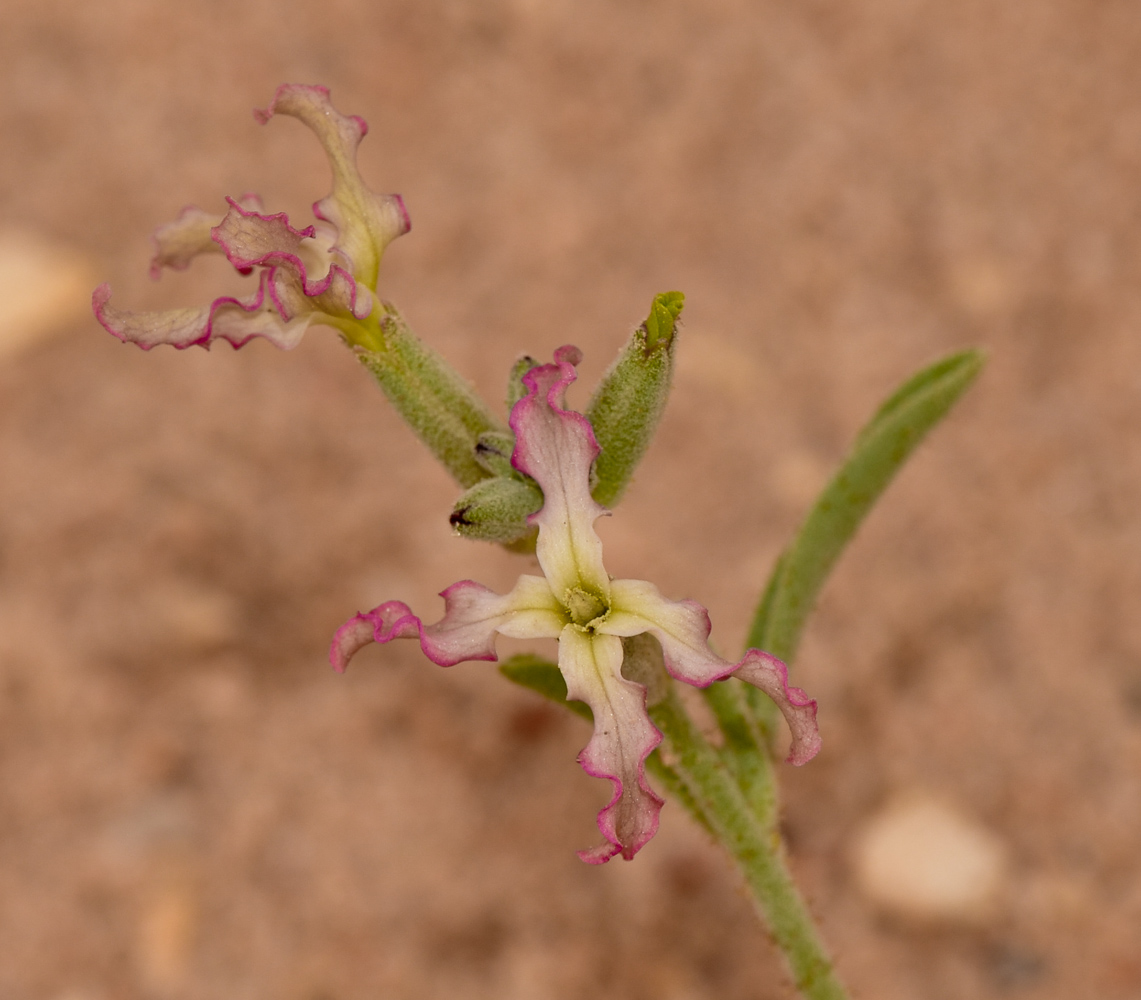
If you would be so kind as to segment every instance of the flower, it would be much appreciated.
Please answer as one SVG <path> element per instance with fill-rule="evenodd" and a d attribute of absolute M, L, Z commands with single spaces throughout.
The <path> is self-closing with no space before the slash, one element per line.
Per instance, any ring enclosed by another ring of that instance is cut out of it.
<path fill-rule="evenodd" d="M 260 335 L 284 350 L 295 347 L 311 322 L 337 327 L 351 343 L 370 348 L 380 341 L 375 293 L 380 259 L 387 244 L 410 229 L 410 220 L 400 195 L 376 195 L 365 185 L 356 165 L 356 150 L 369 127 L 361 117 L 341 115 L 332 107 L 326 87 L 288 84 L 279 87 L 269 107 L 254 114 L 262 124 L 277 113 L 296 117 L 314 132 L 326 151 L 333 173 L 332 193 L 312 206 L 319 224 L 296 230 L 283 212 L 268 216 L 256 194 L 228 200 L 229 209 L 224 216 L 211 215 L 195 207 L 186 207 L 175 221 L 157 229 L 151 275 L 158 278 L 162 268 L 185 269 L 196 255 L 221 251 L 241 274 L 259 270 L 257 289 L 246 297 L 221 296 L 206 306 L 153 312 L 128 312 L 110 306 L 111 288 L 105 283 L 93 292 L 92 305 L 97 319 L 112 335 L 148 350 L 162 343 L 181 349 L 223 338 L 237 348 Z"/>
<path fill-rule="evenodd" d="M 653 584 L 638 580 L 613 580 L 605 571 L 594 521 L 606 511 L 590 497 L 590 468 L 599 451 L 590 422 L 564 405 L 565 390 L 574 380 L 581 353 L 569 345 L 556 352 L 554 363 L 532 368 L 523 378 L 528 393 L 513 406 L 509 422 L 517 438 L 511 464 L 541 487 L 544 506 L 530 518 L 538 528 L 536 554 L 544 576 L 522 575 L 510 593 L 502 596 L 475 582 L 464 579 L 442 592 L 446 611 L 441 621 L 425 626 L 402 601 L 390 601 L 349 620 L 335 635 L 329 657 L 336 670 L 343 671 L 351 657 L 369 642 L 385 643 L 398 638 L 418 638 L 424 653 L 439 666 L 450 666 L 464 660 L 496 660 L 495 637 L 558 638 L 558 664 L 567 684 L 568 698 L 586 701 L 594 715 L 594 735 L 578 758 L 586 773 L 611 780 L 614 794 L 597 818 L 605 843 L 578 854 L 586 863 L 602 863 L 619 853 L 628 860 L 655 834 L 662 801 L 645 780 L 645 759 L 662 739 L 648 717 L 644 687 L 622 677 L 622 638 L 649 632 L 661 643 L 665 667 L 674 678 L 701 688 L 733 674 L 765 691 L 778 704 L 793 733 L 789 762 L 802 765 L 819 751 L 815 701 L 788 683 L 786 665 L 771 655 L 751 648 L 737 664 L 719 658 L 708 646 L 710 623 L 706 610 L 694 601 L 667 601 Z"/>

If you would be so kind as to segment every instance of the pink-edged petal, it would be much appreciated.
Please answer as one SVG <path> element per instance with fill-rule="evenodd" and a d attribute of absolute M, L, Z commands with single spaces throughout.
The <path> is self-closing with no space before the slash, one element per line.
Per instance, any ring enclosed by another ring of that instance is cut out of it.
<path fill-rule="evenodd" d="M 299 231 L 291 225 L 285 213 L 266 214 L 244 208 L 233 199 L 228 198 L 229 210 L 216 224 L 211 235 L 225 253 L 230 262 L 238 269 L 249 269 L 256 266 L 275 263 L 285 258 L 298 256 L 304 240 L 315 238 L 316 231 L 313 225 Z"/>
<path fill-rule="evenodd" d="M 399 638 L 419 638 L 423 652 L 438 665 L 449 666 L 465 660 L 496 660 L 495 637 L 497 633 L 520 638 L 558 638 L 566 619 L 542 577 L 522 576 L 508 595 L 500 595 L 471 580 L 460 581 L 442 592 L 445 603 L 445 615 L 439 622 L 427 626 L 401 601 L 391 601 L 352 618 L 335 633 L 330 652 L 330 662 L 338 672 L 343 672 L 352 656 L 371 640 L 383 644 Z"/>
<path fill-rule="evenodd" d="M 611 780 L 614 795 L 598 816 L 598 825 L 606 841 L 596 848 L 577 852 L 586 863 L 601 864 L 620 853 L 628 861 L 655 834 L 663 801 L 650 787 L 645 776 L 645 760 L 662 738 L 647 716 L 645 688 L 621 676 L 623 652 L 619 637 L 587 634 L 568 624 L 559 639 L 559 666 L 568 687 L 568 698 L 587 702 L 594 715 L 594 735 L 577 759 L 588 774 Z"/>
<path fill-rule="evenodd" d="M 306 315 L 287 323 L 274 308 L 271 297 L 267 292 L 268 281 L 264 274 L 256 292 L 247 298 L 220 297 L 207 306 L 151 312 L 135 312 L 116 309 L 110 306 L 111 291 L 108 283 L 101 284 L 92 295 L 92 307 L 96 318 L 105 329 L 124 342 L 132 342 L 147 351 L 163 343 L 179 349 L 195 346 L 208 347 L 213 340 L 223 339 L 238 349 L 255 337 L 263 337 L 283 350 L 297 346 L 311 318 Z"/>
<path fill-rule="evenodd" d="M 372 311 L 373 295 L 369 290 L 357 284 L 350 274 L 338 266 L 334 266 L 320 283 L 307 285 L 292 267 L 276 266 L 270 272 L 269 290 L 276 308 L 287 322 L 308 313 L 321 314 L 315 320 L 338 318 L 343 321 L 363 319 Z M 306 295 L 306 287 L 316 290 L 316 295 Z"/>
<path fill-rule="evenodd" d="M 362 117 L 341 115 L 331 105 L 328 89 L 322 86 L 287 84 L 278 87 L 273 100 L 266 109 L 253 112 L 262 124 L 276 114 L 285 114 L 299 119 L 315 133 L 325 150 L 333 172 L 332 194 L 313 205 L 316 216 L 335 225 L 339 231 L 338 248 L 351 261 L 353 276 L 375 290 L 380 259 L 388 243 L 409 230 L 411 224 L 402 199 L 397 195 L 377 195 L 365 185 L 356 163 L 357 148 L 369 128 Z"/>
<path fill-rule="evenodd" d="M 630 636 L 648 632 L 660 642 L 667 671 L 677 679 L 698 687 L 705 687 L 717 680 L 733 675 L 759 688 L 771 697 L 781 710 L 792 733 L 793 740 L 788 762 L 799 765 L 811 759 L 820 749 L 820 738 L 816 723 L 816 703 L 800 689 L 787 684 L 787 667 L 778 658 L 751 648 L 739 663 L 735 664 L 716 655 L 709 647 L 710 622 L 707 610 L 695 601 L 669 601 L 652 583 L 635 580 L 613 580 L 611 584 L 612 604 L 609 616 L 596 626 L 599 632 L 616 636 Z"/>
<path fill-rule="evenodd" d="M 266 215 L 246 209 L 229 198 L 230 210 L 212 231 L 212 237 L 237 269 L 247 271 L 255 267 L 270 267 L 274 269 L 270 290 L 281 315 L 288 321 L 308 311 L 315 311 L 334 316 L 347 314 L 357 319 L 366 318 L 372 309 L 372 294 L 365 288 L 359 296 L 356 282 L 347 271 L 327 258 L 323 262 L 316 255 L 316 229 L 311 226 L 299 231 L 293 227 L 284 213 Z M 320 277 L 310 277 L 309 272 L 315 262 Z"/>
<path fill-rule="evenodd" d="M 185 270 L 194 257 L 201 254 L 219 252 L 220 246 L 212 239 L 212 231 L 222 220 L 222 216 L 206 212 L 194 206 L 187 206 L 180 213 L 176 220 L 159 227 L 151 237 L 155 250 L 150 267 L 151 278 L 158 279 L 162 268 L 167 267 L 176 270 Z M 261 199 L 255 194 L 245 194 L 236 201 L 243 207 L 252 211 L 260 211 L 262 207 Z"/>
<path fill-rule="evenodd" d="M 604 633 L 619 636 L 631 636 L 649 632 L 661 643 L 666 668 L 674 678 L 698 687 L 704 687 L 731 674 L 736 666 L 716 655 L 708 646 L 711 624 L 706 608 L 692 600 L 672 601 L 664 597 L 655 585 L 647 581 L 623 579 L 611 581 L 611 614 L 596 627 Z"/>
<path fill-rule="evenodd" d="M 536 554 L 553 592 L 565 602 L 567 592 L 576 589 L 591 591 L 608 603 L 610 583 L 602 562 L 602 544 L 592 525 L 606 510 L 591 498 L 589 480 L 591 464 L 600 450 L 588 421 L 579 413 L 564 408 L 565 389 L 576 379 L 575 367 L 581 359 L 581 351 L 569 345 L 556 350 L 554 363 L 535 367 L 522 378 L 528 393 L 513 406 L 509 422 L 517 438 L 511 462 L 515 468 L 536 480 L 544 493 L 544 505 L 529 521 L 539 527 Z"/>
<path fill-rule="evenodd" d="M 817 702 L 809 697 L 803 690 L 788 683 L 788 670 L 786 664 L 775 656 L 757 649 L 749 649 L 735 670 L 734 675 L 764 691 L 779 707 L 791 731 L 792 741 L 787 762 L 797 766 L 805 764 L 819 753 L 822 743 L 817 724 Z"/>

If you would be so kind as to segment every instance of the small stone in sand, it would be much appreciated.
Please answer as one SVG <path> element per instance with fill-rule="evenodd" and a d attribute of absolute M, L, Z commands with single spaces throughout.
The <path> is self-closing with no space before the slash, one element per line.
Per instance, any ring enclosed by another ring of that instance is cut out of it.
<path fill-rule="evenodd" d="M 874 904 L 895 915 L 917 920 L 974 923 L 984 922 L 993 912 L 1006 880 L 1007 850 L 997 836 L 943 801 L 924 795 L 912 795 L 889 804 L 870 819 L 856 837 L 853 853 L 855 874 L 860 889 Z"/>

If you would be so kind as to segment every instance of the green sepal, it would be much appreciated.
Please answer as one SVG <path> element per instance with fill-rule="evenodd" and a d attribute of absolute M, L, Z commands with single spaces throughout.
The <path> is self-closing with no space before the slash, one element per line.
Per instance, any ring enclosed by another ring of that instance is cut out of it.
<path fill-rule="evenodd" d="M 684 306 L 684 294 L 678 290 L 659 294 L 653 301 L 650 313 L 644 324 L 646 335 L 647 349 L 653 350 L 664 341 L 667 345 L 674 335 L 677 321 Z"/>
<path fill-rule="evenodd" d="M 450 522 L 455 531 L 465 538 L 509 544 L 524 538 L 534 530 L 526 519 L 543 505 L 543 492 L 532 480 L 517 476 L 495 476 L 481 480 L 459 497 L 450 516 Z"/>
<path fill-rule="evenodd" d="M 618 357 L 603 376 L 584 414 L 590 422 L 601 450 L 594 464 L 593 498 L 605 506 L 612 506 L 620 499 L 651 440 L 666 404 L 672 380 L 678 318 L 685 302 L 682 292 L 666 292 L 655 297 L 647 320 L 636 329 Z"/>
<path fill-rule="evenodd" d="M 585 702 L 567 699 L 567 686 L 562 674 L 556 664 L 532 654 L 520 654 L 510 658 L 499 665 L 500 672 L 509 680 L 563 706 L 588 721 L 593 721 L 593 714 L 589 706 Z"/>
<path fill-rule="evenodd" d="M 381 347 L 371 349 L 358 345 L 354 348 L 360 361 L 369 369 L 401 416 L 461 485 L 468 487 L 487 477 L 488 473 L 476 460 L 475 451 L 480 436 L 486 432 L 507 433 L 507 429 L 466 381 L 438 354 L 413 334 L 395 308 L 384 302 L 378 322 Z"/>

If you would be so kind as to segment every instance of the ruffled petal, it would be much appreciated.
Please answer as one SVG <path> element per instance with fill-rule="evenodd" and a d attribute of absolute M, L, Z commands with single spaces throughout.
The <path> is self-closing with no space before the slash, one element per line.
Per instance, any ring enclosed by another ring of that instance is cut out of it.
<path fill-rule="evenodd" d="M 240 270 L 247 270 L 256 266 L 276 264 L 287 258 L 296 258 L 305 240 L 317 236 L 313 225 L 301 230 L 293 228 L 285 213 L 265 214 L 244 208 L 233 199 L 227 198 L 230 209 L 212 230 L 211 237 L 222 249 L 231 263 Z"/>
<path fill-rule="evenodd" d="M 631 636 L 650 631 L 662 646 L 665 665 L 670 674 L 677 679 L 698 687 L 704 687 L 731 674 L 735 668 L 733 664 L 716 655 L 708 646 L 711 623 L 706 609 L 694 600 L 674 601 L 666 599 L 655 585 L 647 581 L 623 579 L 611 581 L 612 602 L 610 616 L 596 626 L 599 631 L 616 636 Z"/>
<path fill-rule="evenodd" d="M 325 150 L 333 172 L 333 189 L 330 195 L 314 205 L 314 214 L 336 226 L 339 232 L 338 249 L 350 260 L 353 276 L 375 290 L 380 259 L 387 244 L 410 229 L 410 221 L 402 199 L 397 195 L 377 195 L 366 186 L 356 164 L 357 147 L 369 128 L 362 117 L 342 115 L 332 107 L 327 87 L 286 83 L 278 88 L 273 100 L 266 109 L 253 112 L 262 124 L 276 114 L 285 114 L 299 119 L 315 133 Z"/>
<path fill-rule="evenodd" d="M 522 379 L 528 393 L 513 406 L 509 422 L 517 438 L 511 462 L 515 468 L 536 480 L 544 493 L 544 507 L 528 519 L 539 527 L 536 554 L 553 592 L 563 601 L 570 590 L 589 590 L 609 604 L 610 583 L 602 562 L 602 544 L 593 526 L 596 519 L 607 511 L 591 498 L 589 478 L 591 465 L 599 449 L 589 422 L 580 414 L 564 408 L 565 389 L 576 379 L 575 367 L 582 355 L 574 346 L 564 346 L 555 352 L 555 363 L 532 368 Z"/>
<path fill-rule="evenodd" d="M 317 311 L 331 316 L 348 315 L 358 319 L 366 318 L 372 309 L 372 297 L 366 288 L 358 297 L 358 286 L 350 273 L 327 257 L 322 262 L 315 252 L 317 230 L 311 226 L 301 230 L 293 228 L 285 214 L 266 215 L 246 209 L 232 199 L 227 199 L 231 209 L 212 231 L 212 238 L 223 250 L 231 264 L 243 272 L 261 266 L 274 268 L 270 292 L 282 316 L 288 321 L 308 311 Z M 315 265 L 318 277 L 311 277 L 309 272 Z"/>
<path fill-rule="evenodd" d="M 445 615 L 439 622 L 425 626 L 402 601 L 391 601 L 352 618 L 335 633 L 330 652 L 330 663 L 341 673 L 356 652 L 371 641 L 383 644 L 399 638 L 419 638 L 423 652 L 438 665 L 449 666 L 465 660 L 496 660 L 495 637 L 497 633 L 519 638 L 558 638 L 565 622 L 565 616 L 542 577 L 522 576 L 509 594 L 500 595 L 469 579 L 454 584 L 441 594 L 445 601 Z"/>
<path fill-rule="evenodd" d="M 268 274 L 262 274 L 256 293 L 246 298 L 220 297 L 207 306 L 150 312 L 135 312 L 115 309 L 109 305 L 111 292 L 109 284 L 103 283 L 93 292 L 92 305 L 95 316 L 101 325 L 120 340 L 133 343 L 146 350 L 165 343 L 181 350 L 196 345 L 207 348 L 213 340 L 224 339 L 237 349 L 255 337 L 263 337 L 282 349 L 291 349 L 298 344 L 312 317 L 307 315 L 285 322 L 274 308 L 268 289 Z"/>
<path fill-rule="evenodd" d="M 822 746 L 817 723 L 817 702 L 809 697 L 802 689 L 789 685 L 787 666 L 776 657 L 757 649 L 749 649 L 741 662 L 737 665 L 734 675 L 764 691 L 778 705 L 791 731 L 792 741 L 787 762 L 797 766 L 805 764 L 817 754 Z"/>
<path fill-rule="evenodd" d="M 186 206 L 176 220 L 159 227 L 151 237 L 155 250 L 150 267 L 151 277 L 157 279 L 163 267 L 179 270 L 186 269 L 194 257 L 201 254 L 219 252 L 221 248 L 212 236 L 212 231 L 222 220 L 222 216 L 208 213 L 194 206 Z M 244 194 L 236 203 L 251 211 L 262 211 L 261 199 L 255 194 Z"/>
<path fill-rule="evenodd" d="M 820 749 L 820 738 L 816 723 L 816 703 L 800 689 L 788 686 L 786 666 L 778 658 L 752 648 L 739 663 L 735 664 L 716 655 L 709 647 L 710 622 L 707 610 L 695 601 L 670 601 L 650 582 L 634 580 L 615 580 L 611 582 L 612 604 L 610 615 L 595 627 L 602 633 L 617 636 L 634 636 L 649 631 L 661 644 L 665 668 L 675 678 L 698 687 L 705 687 L 715 681 L 733 675 L 761 689 L 777 703 L 794 737 L 787 762 L 799 765 L 811 759 Z"/>
<path fill-rule="evenodd" d="M 613 786 L 613 798 L 598 814 L 598 826 L 607 840 L 596 848 L 577 852 L 586 863 L 601 864 L 620 853 L 628 861 L 655 834 L 663 801 L 654 792 L 645 779 L 645 759 L 661 741 L 661 735 L 651 723 L 645 706 L 645 688 L 621 676 L 623 654 L 621 640 L 615 636 L 587 634 L 568 624 L 559 639 L 559 666 L 567 685 L 569 699 L 584 701 L 593 709 L 595 733 L 578 758 L 583 769 L 592 776 L 610 779 Z"/>

